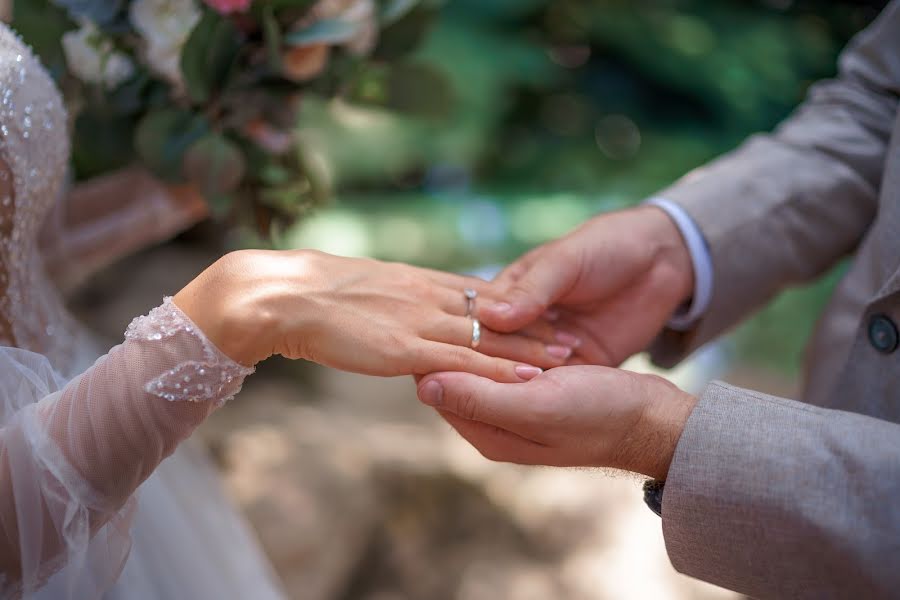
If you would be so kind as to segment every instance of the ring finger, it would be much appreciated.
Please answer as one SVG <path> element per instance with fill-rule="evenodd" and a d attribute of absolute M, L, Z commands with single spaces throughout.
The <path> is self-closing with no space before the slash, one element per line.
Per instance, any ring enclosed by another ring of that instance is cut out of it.
<path fill-rule="evenodd" d="M 545 368 L 557 367 L 565 364 L 572 354 L 571 348 L 558 344 L 548 344 L 535 338 L 518 334 L 503 334 L 487 329 L 479 324 L 480 340 L 476 350 L 486 355 L 505 358 Z M 426 337 L 431 340 L 466 347 L 472 347 L 475 330 L 474 319 L 449 315 L 445 318 L 438 320 L 430 331 L 426 332 Z"/>

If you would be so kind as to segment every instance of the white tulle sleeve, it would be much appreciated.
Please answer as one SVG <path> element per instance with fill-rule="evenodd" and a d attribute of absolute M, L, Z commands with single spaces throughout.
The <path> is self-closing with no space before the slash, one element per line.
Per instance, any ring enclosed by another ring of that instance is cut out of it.
<path fill-rule="evenodd" d="M 130 324 L 123 342 L 97 361 L 92 368 L 60 388 L 59 378 L 41 355 L 9 347 L 0 350 L 0 399 L 4 421 L 0 436 L 0 568 L 3 576 L 0 597 L 36 589 L 65 564 L 65 576 L 72 579 L 70 588 L 103 591 L 117 576 L 128 553 L 129 498 L 153 470 L 217 407 L 238 392 L 251 369 L 235 363 L 213 346 L 168 297 L 161 306 Z"/>

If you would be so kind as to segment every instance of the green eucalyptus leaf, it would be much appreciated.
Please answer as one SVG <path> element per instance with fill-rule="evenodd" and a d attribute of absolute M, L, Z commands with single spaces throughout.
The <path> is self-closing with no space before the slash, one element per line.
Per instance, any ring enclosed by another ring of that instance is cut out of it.
<path fill-rule="evenodd" d="M 438 15 L 437 9 L 425 3 L 418 3 L 392 21 L 386 23 L 380 35 L 378 45 L 375 51 L 375 58 L 387 61 L 396 61 L 408 55 L 420 47 Z"/>
<path fill-rule="evenodd" d="M 234 23 L 211 10 L 207 9 L 191 33 L 182 51 L 181 67 L 189 96 L 195 103 L 205 103 L 219 90 L 225 87 L 229 74 L 241 47 L 241 36 Z"/>
<path fill-rule="evenodd" d="M 268 186 L 279 186 L 287 184 L 290 180 L 293 174 L 290 170 L 283 166 L 275 163 L 271 163 L 262 167 L 258 175 L 261 182 Z"/>
<path fill-rule="evenodd" d="M 246 169 L 246 162 L 240 148 L 233 142 L 220 133 L 211 133 L 194 142 L 185 153 L 183 167 L 185 178 L 197 186 L 207 198 L 223 196 L 235 191 L 242 182 Z"/>
<path fill-rule="evenodd" d="M 353 39 L 359 27 L 355 24 L 341 19 L 323 19 L 301 30 L 294 31 L 284 36 L 284 41 L 287 45 L 300 47 L 318 44 L 329 44 L 333 45 L 347 42 Z"/>
<path fill-rule="evenodd" d="M 414 9 L 420 2 L 420 0 L 387 0 L 382 4 L 379 16 L 380 22 L 384 25 L 388 25 L 397 21 Z"/>
<path fill-rule="evenodd" d="M 282 34 L 281 30 L 278 24 L 272 7 L 268 5 L 263 8 L 262 17 L 262 25 L 268 60 L 270 70 L 278 72 L 281 67 L 281 56 Z"/>
<path fill-rule="evenodd" d="M 208 205 L 214 218 L 222 219 L 231 213 L 231 212 L 236 200 L 235 196 L 231 194 L 218 193 L 216 194 L 208 194 L 204 196 L 204 198 Z"/>
<path fill-rule="evenodd" d="M 75 120 L 72 136 L 72 161 L 77 179 L 82 180 L 124 167 L 134 160 L 133 138 L 136 122 L 132 117 L 114 115 L 107 111 L 88 110 L 80 113 Z"/>
<path fill-rule="evenodd" d="M 185 153 L 190 146 L 208 132 L 208 124 L 202 116 L 184 110 L 165 108 L 148 113 L 139 123 L 135 132 L 134 145 L 141 160 L 158 175 L 168 180 L 180 180 L 182 176 L 182 164 Z"/>
<path fill-rule="evenodd" d="M 146 98 L 153 81 L 148 73 L 142 71 L 121 84 L 113 91 L 107 93 L 106 101 L 111 110 L 118 115 L 136 115 L 146 107 Z"/>

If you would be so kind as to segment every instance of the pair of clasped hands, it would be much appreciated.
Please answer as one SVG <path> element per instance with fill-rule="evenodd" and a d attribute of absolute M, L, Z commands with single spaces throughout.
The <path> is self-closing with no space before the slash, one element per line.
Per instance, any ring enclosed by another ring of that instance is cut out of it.
<path fill-rule="evenodd" d="M 416 375 L 419 399 L 434 409 L 485 456 L 497 461 L 562 466 L 598 466 L 624 469 L 664 480 L 676 442 L 696 400 L 663 379 L 612 368 L 646 347 L 693 292 L 693 272 L 689 255 L 678 229 L 661 209 L 647 206 L 598 216 L 566 236 L 535 249 L 512 264 L 492 282 L 392 263 L 339 257 L 308 251 L 240 251 L 224 256 L 181 291 L 174 301 L 220 349 L 237 361 L 250 366 L 272 355 L 306 359 L 339 369 L 377 376 Z M 472 349 L 473 327 L 469 309 L 482 325 L 479 345 Z M 463 293 L 467 288 L 478 291 L 474 304 Z"/>

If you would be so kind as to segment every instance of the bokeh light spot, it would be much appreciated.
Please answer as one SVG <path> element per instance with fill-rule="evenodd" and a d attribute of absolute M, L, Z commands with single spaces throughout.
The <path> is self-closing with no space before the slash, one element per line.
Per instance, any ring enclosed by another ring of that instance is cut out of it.
<path fill-rule="evenodd" d="M 641 144 L 641 136 L 639 128 L 629 117 L 619 114 L 607 116 L 600 120 L 595 130 L 595 138 L 597 146 L 607 157 L 618 160 L 630 158 L 637 154 Z"/>
<path fill-rule="evenodd" d="M 373 248 L 372 237 L 365 223 L 359 215 L 341 211 L 327 211 L 311 217 L 295 226 L 286 234 L 285 240 L 288 247 L 297 249 L 302 248 L 315 249 L 341 256 L 371 256 Z"/>

